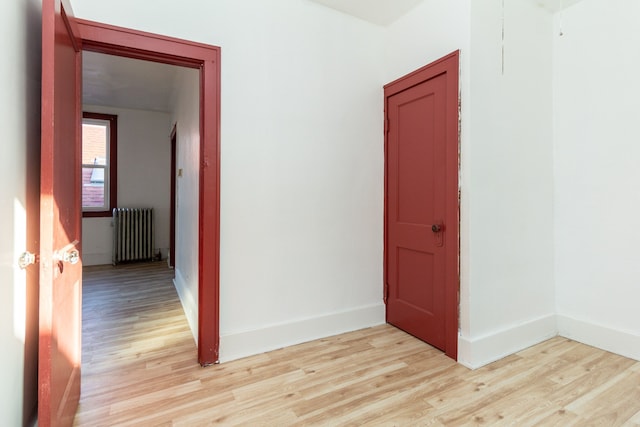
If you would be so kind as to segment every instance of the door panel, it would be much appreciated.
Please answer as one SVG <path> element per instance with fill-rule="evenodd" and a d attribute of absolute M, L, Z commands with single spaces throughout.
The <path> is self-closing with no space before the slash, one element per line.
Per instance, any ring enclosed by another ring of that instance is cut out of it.
<path fill-rule="evenodd" d="M 80 94 L 80 60 L 79 41 L 74 34 L 70 7 L 58 0 L 44 0 L 42 11 L 42 90 L 40 198 L 40 282 L 39 343 L 39 388 L 38 421 L 41 426 L 72 424 L 80 394 L 80 364 L 81 262 L 74 256 L 80 253 L 81 214 L 80 197 Z"/>
<path fill-rule="evenodd" d="M 397 268 L 398 272 L 397 283 L 397 293 L 396 297 L 399 302 L 410 306 L 415 310 L 420 310 L 427 313 L 434 313 L 434 300 L 429 288 L 425 286 L 421 286 L 422 283 L 429 283 L 433 282 L 434 272 L 434 258 L 433 254 L 402 248 L 398 248 L 398 255 Z"/>
<path fill-rule="evenodd" d="M 455 357 L 458 347 L 452 343 L 457 337 L 457 294 L 458 286 L 457 263 L 458 252 L 457 153 L 457 53 L 449 57 L 450 61 L 436 62 L 385 87 L 387 128 L 386 141 L 385 282 L 387 301 L 387 321 Z"/>
<path fill-rule="evenodd" d="M 445 75 L 440 75 L 391 97 L 388 101 L 389 135 L 388 155 L 389 173 L 388 201 L 389 205 L 388 252 L 396 261 L 389 265 L 389 294 L 387 310 L 387 321 L 440 349 L 444 349 L 444 325 L 443 248 L 436 245 L 436 233 L 432 232 L 432 227 L 444 214 L 444 205 L 441 192 L 437 191 L 445 182 L 444 170 L 437 165 L 444 163 L 443 148 L 445 124 L 441 117 L 445 106 Z"/>

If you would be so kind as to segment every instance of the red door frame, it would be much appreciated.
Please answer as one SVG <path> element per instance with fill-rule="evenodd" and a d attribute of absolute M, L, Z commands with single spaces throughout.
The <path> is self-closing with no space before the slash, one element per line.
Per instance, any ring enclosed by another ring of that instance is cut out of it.
<path fill-rule="evenodd" d="M 175 269 L 175 237 L 176 193 L 176 158 L 177 142 L 176 138 L 177 132 L 177 125 L 174 124 L 173 128 L 170 134 L 171 151 L 170 170 L 171 175 L 170 184 L 170 237 L 169 260 L 168 266 Z"/>
<path fill-rule="evenodd" d="M 384 236 L 384 261 L 385 303 L 388 286 L 387 276 L 388 272 L 387 236 L 388 164 L 388 131 L 387 121 L 388 103 L 390 97 L 441 74 L 446 74 L 447 121 L 446 126 L 446 202 L 444 223 L 446 224 L 445 245 L 449 250 L 447 254 L 455 253 L 455 256 L 446 256 L 445 267 L 445 354 L 457 361 L 458 327 L 459 288 L 459 198 L 458 194 L 459 148 L 459 50 L 448 55 L 394 81 L 384 86 L 385 107 L 385 157 L 384 212 L 385 223 Z"/>
<path fill-rule="evenodd" d="M 201 365 L 206 366 L 219 361 L 219 245 L 220 173 L 220 48 L 214 46 L 113 26 L 87 20 L 77 19 L 82 41 L 82 49 L 90 51 L 199 69 L 200 73 L 200 156 L 199 201 L 198 313 L 198 360 Z"/>

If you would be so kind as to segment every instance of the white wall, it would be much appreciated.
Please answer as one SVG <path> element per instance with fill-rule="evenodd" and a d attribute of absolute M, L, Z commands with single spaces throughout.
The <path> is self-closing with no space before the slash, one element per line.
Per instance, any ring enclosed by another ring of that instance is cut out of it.
<path fill-rule="evenodd" d="M 0 165 L 2 176 L 0 183 L 0 302 L 0 405 L 0 425 L 19 426 L 27 423 L 35 407 L 37 392 L 37 266 L 32 266 L 26 271 L 19 269 L 17 263 L 19 255 L 26 250 L 39 252 L 37 230 L 39 181 L 37 173 L 27 176 L 27 170 L 33 168 L 39 169 L 40 115 L 40 62 L 41 6 L 39 0 L 18 0 L 5 4 L 0 19 L 3 35 L 0 39 L 0 48 L 4 56 L 0 64 L 0 116 L 3 120 L 3 138 Z M 28 236 L 27 230 L 28 216 L 35 216 L 36 224 Z M 26 413 L 23 417 L 23 405 Z"/>
<path fill-rule="evenodd" d="M 155 254 L 160 248 L 164 258 L 167 254 L 169 246 L 170 186 L 170 139 L 171 123 L 168 113 L 87 105 L 84 111 L 118 115 L 118 207 L 153 207 L 155 224 Z M 111 264 L 112 260 L 113 235 L 112 220 L 108 218 L 83 218 L 83 265 Z"/>
<path fill-rule="evenodd" d="M 384 39 L 384 57 L 383 59 L 385 84 L 415 70 L 456 50 L 460 50 L 461 73 L 460 80 L 461 92 L 466 95 L 469 90 L 469 79 L 470 15 L 471 9 L 470 0 L 450 0 L 445 2 L 438 0 L 424 0 L 408 13 L 387 27 Z"/>
<path fill-rule="evenodd" d="M 176 74 L 176 82 L 172 102 L 171 123 L 176 124 L 176 167 L 177 171 L 176 184 L 176 223 L 175 278 L 174 282 L 194 337 L 197 342 L 198 332 L 198 302 L 199 218 L 199 152 L 200 146 L 199 101 L 199 70 L 183 68 L 179 68 Z"/>
<path fill-rule="evenodd" d="M 556 16 L 556 34 L 562 22 L 563 36 L 554 38 L 555 84 L 555 223 L 556 245 L 555 265 L 560 333 L 565 336 L 640 360 L 640 317 L 638 313 L 640 266 L 638 244 L 640 240 L 640 147 L 639 140 L 640 58 L 637 53 L 640 40 L 637 24 L 640 14 L 640 3 L 633 0 L 584 0 Z"/>
<path fill-rule="evenodd" d="M 96 0 L 74 0 L 77 16 L 222 46 L 221 285 L 221 360 L 237 357 L 383 322 L 382 285 L 383 142 L 382 137 L 382 86 L 385 74 L 381 62 L 383 29 L 305 0 L 183 1 L 177 9 L 174 2 L 156 1 L 151 15 L 145 3 L 120 0 L 108 3 Z"/>
<path fill-rule="evenodd" d="M 462 192 L 468 196 L 466 215 L 468 222 L 468 252 L 462 255 L 462 271 L 468 275 L 462 289 L 462 306 L 469 310 L 461 313 L 460 361 L 468 366 L 477 367 L 556 335 L 553 264 L 553 180 L 552 101 L 552 15 L 532 1 L 503 2 L 492 0 L 473 0 L 471 8 L 471 93 L 462 101 L 470 103 L 470 139 L 462 154 Z"/>

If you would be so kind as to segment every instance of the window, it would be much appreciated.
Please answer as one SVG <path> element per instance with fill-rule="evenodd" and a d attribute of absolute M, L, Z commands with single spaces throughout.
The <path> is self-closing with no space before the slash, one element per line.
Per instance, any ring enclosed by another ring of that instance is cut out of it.
<path fill-rule="evenodd" d="M 82 208 L 84 217 L 94 217 L 111 216 L 111 209 L 116 207 L 117 171 L 116 159 L 117 147 L 117 116 L 113 115 L 84 112 L 83 116 L 82 129 Z"/>

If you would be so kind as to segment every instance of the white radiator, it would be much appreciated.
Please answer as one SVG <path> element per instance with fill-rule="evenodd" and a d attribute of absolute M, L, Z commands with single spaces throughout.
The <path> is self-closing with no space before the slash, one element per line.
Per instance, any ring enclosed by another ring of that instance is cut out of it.
<path fill-rule="evenodd" d="M 154 227 L 153 208 L 114 208 L 112 212 L 113 218 L 114 235 L 112 263 L 115 265 L 123 262 L 142 261 L 148 261 L 154 259 Z"/>

